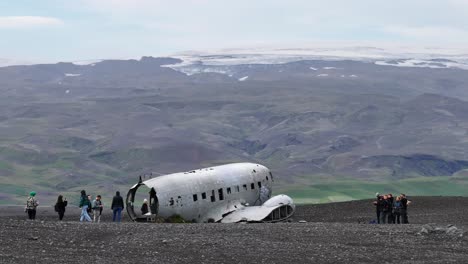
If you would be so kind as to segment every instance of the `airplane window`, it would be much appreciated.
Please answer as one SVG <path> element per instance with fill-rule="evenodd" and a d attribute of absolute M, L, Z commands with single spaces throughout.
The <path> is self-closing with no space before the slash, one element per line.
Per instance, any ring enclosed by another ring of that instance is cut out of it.
<path fill-rule="evenodd" d="M 267 175 L 266 178 L 267 182 L 269 179 Z"/>
<path fill-rule="evenodd" d="M 218 190 L 219 198 L 219 200 L 224 200 L 223 189 L 222 188 Z"/>
<path fill-rule="evenodd" d="M 193 194 L 193 200 L 194 202 L 198 200 L 198 198 L 197 194 Z"/>
<path fill-rule="evenodd" d="M 227 189 L 227 194 L 231 194 L 231 188 L 229 186 Z"/>
<path fill-rule="evenodd" d="M 215 198 L 215 192 L 216 191 L 212 190 L 211 198 L 211 202 L 215 202 L 216 201 Z"/>
<path fill-rule="evenodd" d="M 253 183 L 251 183 L 251 189 L 255 189 L 255 184 Z"/>
<path fill-rule="evenodd" d="M 174 200 L 171 196 L 169 203 L 170 206 L 173 206 L 174 204 Z"/>
<path fill-rule="evenodd" d="M 259 180 L 258 184 L 258 188 L 261 188 L 261 182 Z"/>
<path fill-rule="evenodd" d="M 273 176 L 271 172 L 269 172 L 269 176 L 270 175 L 272 181 L 274 181 L 274 180 Z"/>
<path fill-rule="evenodd" d="M 244 191 L 245 190 L 247 190 L 247 185 L 245 183 L 243 186 Z"/>
<path fill-rule="evenodd" d="M 202 199 L 206 199 L 206 192 L 204 192 L 201 194 L 202 198 Z"/>
<path fill-rule="evenodd" d="M 239 192 L 240 192 L 240 187 L 238 186 L 236 186 L 236 191 Z"/>

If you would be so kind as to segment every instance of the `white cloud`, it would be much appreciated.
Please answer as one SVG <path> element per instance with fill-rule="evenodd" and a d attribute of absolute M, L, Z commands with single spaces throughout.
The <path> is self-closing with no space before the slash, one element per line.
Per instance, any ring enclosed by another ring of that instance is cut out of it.
<path fill-rule="evenodd" d="M 56 26 L 60 26 L 64 24 L 62 20 L 55 18 L 51 17 L 33 16 L 4 16 L 0 18 L 0 29 L 11 29 L 26 28 L 43 27 Z"/>

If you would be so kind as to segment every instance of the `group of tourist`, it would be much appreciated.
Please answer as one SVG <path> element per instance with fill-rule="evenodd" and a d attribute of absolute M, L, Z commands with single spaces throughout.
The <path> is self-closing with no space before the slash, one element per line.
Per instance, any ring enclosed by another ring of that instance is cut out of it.
<path fill-rule="evenodd" d="M 104 206 L 101 199 L 101 195 L 97 195 L 95 199 L 93 200 L 91 195 L 87 195 L 85 190 L 82 190 L 80 198 L 79 207 L 81 209 L 80 222 L 86 221 L 89 222 L 100 222 L 102 213 Z M 111 210 L 113 211 L 113 222 L 121 222 L 121 214 L 124 207 L 124 202 L 121 196 L 118 190 L 113 198 L 111 206 Z M 26 203 L 25 212 L 27 212 L 29 220 L 35 220 L 36 216 L 37 207 L 40 205 L 36 198 L 36 192 L 32 191 L 30 193 Z M 64 195 L 59 195 L 56 202 L 54 206 L 55 212 L 57 212 L 59 216 L 59 220 L 63 219 L 68 203 L 67 199 L 62 196 Z"/>
<path fill-rule="evenodd" d="M 373 203 L 376 208 L 377 224 L 408 224 L 408 214 L 407 210 L 408 206 L 411 202 L 407 198 L 405 194 L 401 194 L 395 198 L 391 193 L 383 195 L 376 193 L 376 199 Z"/>
<path fill-rule="evenodd" d="M 92 195 L 86 195 L 86 191 L 82 189 L 80 199 L 79 208 L 81 208 L 80 222 L 86 221 L 91 222 L 100 222 L 101 217 L 103 209 L 103 204 L 101 200 L 101 195 L 97 195 L 95 200 L 92 200 Z"/>

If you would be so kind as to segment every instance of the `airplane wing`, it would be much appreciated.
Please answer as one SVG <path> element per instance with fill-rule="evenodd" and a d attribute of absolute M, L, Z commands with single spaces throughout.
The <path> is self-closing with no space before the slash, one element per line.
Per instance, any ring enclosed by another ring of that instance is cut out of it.
<path fill-rule="evenodd" d="M 221 223 L 253 222 L 278 222 L 283 221 L 289 218 L 294 214 L 295 208 L 293 201 L 289 196 L 285 195 L 278 195 L 273 197 L 266 201 L 263 205 L 259 206 L 246 206 L 238 209 L 228 214 L 221 219 Z"/>

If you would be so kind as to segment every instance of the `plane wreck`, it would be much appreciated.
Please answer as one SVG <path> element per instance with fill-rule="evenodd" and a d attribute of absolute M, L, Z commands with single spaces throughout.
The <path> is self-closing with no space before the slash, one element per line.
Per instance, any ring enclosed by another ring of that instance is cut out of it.
<path fill-rule="evenodd" d="M 294 214 L 295 206 L 292 199 L 286 195 L 279 195 L 271 197 L 272 190 L 273 176 L 269 169 L 262 165 L 250 163 L 235 163 L 225 165 L 165 175 L 142 181 L 142 179 L 129 190 L 126 199 L 128 216 L 134 221 L 147 221 L 156 217 L 165 219 L 177 215 L 188 221 L 197 222 L 218 222 L 225 223 L 248 222 L 277 222 L 286 220 Z M 146 193 L 149 198 L 149 212 L 143 216 L 135 212 L 135 199 L 137 191 Z"/>

